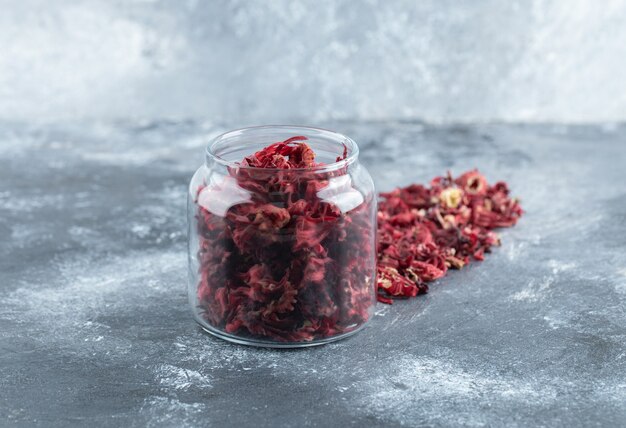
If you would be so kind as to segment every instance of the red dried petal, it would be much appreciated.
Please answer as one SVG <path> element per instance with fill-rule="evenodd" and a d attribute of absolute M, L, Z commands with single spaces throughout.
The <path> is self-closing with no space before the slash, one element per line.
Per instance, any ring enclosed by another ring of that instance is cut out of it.
<path fill-rule="evenodd" d="M 446 269 L 441 269 L 434 265 L 425 262 L 419 261 L 413 261 L 410 266 L 409 270 L 420 279 L 425 282 L 433 281 L 434 280 L 442 277 L 446 274 Z"/>
<path fill-rule="evenodd" d="M 422 284 L 417 283 L 408 279 L 399 273 L 396 269 L 389 267 L 378 267 L 378 283 L 380 288 L 390 295 L 398 297 L 413 297 L 426 291 Z"/>
<path fill-rule="evenodd" d="M 277 207 L 271 204 L 266 204 L 258 207 L 256 211 L 254 219 L 252 223 L 256 225 L 260 231 L 265 231 L 279 229 L 289 223 L 291 217 L 287 209 Z"/>

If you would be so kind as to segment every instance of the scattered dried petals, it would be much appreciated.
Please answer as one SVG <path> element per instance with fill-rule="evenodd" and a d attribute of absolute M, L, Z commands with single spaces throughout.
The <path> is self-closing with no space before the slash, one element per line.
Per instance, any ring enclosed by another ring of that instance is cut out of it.
<path fill-rule="evenodd" d="M 450 174 L 432 179 L 430 187 L 415 184 L 381 194 L 383 200 L 379 203 L 378 222 L 378 301 L 385 303 L 392 303 L 391 297 L 411 297 L 427 291 L 426 283 L 442 277 L 449 268 L 459 269 L 469 263 L 470 259 L 483 260 L 485 253 L 490 252 L 491 247 L 500 245 L 500 239 L 491 229 L 514 226 L 522 214 L 522 210 L 517 199 L 509 197 L 508 186 L 501 181 L 490 187 L 484 176 L 474 169 L 453 180 Z"/>

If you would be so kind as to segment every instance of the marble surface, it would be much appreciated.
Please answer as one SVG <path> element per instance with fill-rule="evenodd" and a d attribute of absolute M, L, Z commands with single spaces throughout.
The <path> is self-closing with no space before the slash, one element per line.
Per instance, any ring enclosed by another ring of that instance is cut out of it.
<path fill-rule="evenodd" d="M 323 347 L 289 351 L 248 348 L 227 343 L 203 333 L 191 318 L 186 299 L 185 204 L 187 182 L 202 159 L 206 140 L 229 127 L 197 122 L 96 122 L 41 126 L 4 122 L 0 126 L 0 425 L 5 426 L 321 426 L 625 426 L 626 420 L 626 126 L 501 125 L 437 126 L 414 122 L 338 122 L 321 124 L 354 137 L 380 191 L 411 182 L 423 182 L 450 169 L 454 174 L 477 166 L 491 180 L 507 180 L 528 212 L 517 227 L 502 231 L 503 245 L 485 260 L 436 282 L 427 296 L 377 308 L 376 315 L 364 330 L 352 338 Z"/>

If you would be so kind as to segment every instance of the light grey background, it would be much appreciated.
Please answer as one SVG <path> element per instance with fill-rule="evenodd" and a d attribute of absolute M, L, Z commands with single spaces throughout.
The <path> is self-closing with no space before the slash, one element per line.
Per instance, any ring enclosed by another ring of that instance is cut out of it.
<path fill-rule="evenodd" d="M 0 119 L 40 121 L 81 118 L 156 118 L 218 120 L 234 125 L 295 120 L 313 123 L 329 119 L 377 120 L 395 118 L 435 121 L 471 121 L 478 120 L 592 122 L 615 121 L 626 119 L 626 0 L 510 1 L 286 1 L 72 1 L 0 1 Z"/>

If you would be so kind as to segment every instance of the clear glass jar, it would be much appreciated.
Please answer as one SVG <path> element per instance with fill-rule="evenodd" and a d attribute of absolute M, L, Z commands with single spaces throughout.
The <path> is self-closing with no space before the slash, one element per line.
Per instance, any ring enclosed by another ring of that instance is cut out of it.
<path fill-rule="evenodd" d="M 371 316 L 376 302 L 375 276 L 376 272 L 376 199 L 372 178 L 358 160 L 358 147 L 353 140 L 335 132 L 313 128 L 289 126 L 265 126 L 236 130 L 217 137 L 207 147 L 205 164 L 197 170 L 190 183 L 188 202 L 189 240 L 189 298 L 194 317 L 205 330 L 223 339 L 243 344 L 272 347 L 295 347 L 317 345 L 340 339 L 358 331 Z M 296 136 L 307 136 L 306 142 L 316 154 L 316 162 L 324 164 L 310 168 L 276 169 L 242 166 L 239 161 L 269 145 Z"/>

